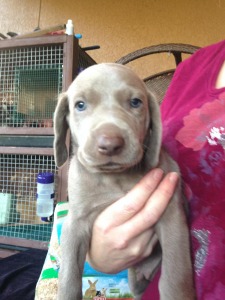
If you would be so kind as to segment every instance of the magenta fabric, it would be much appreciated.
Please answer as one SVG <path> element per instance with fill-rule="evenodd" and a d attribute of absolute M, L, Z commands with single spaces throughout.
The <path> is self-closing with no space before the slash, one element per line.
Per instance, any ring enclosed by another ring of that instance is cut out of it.
<path fill-rule="evenodd" d="M 161 112 L 163 123 L 163 144 L 174 159 L 178 162 L 186 188 L 186 194 L 189 202 L 190 212 L 189 218 L 195 281 L 198 300 L 225 300 L 225 151 L 225 88 L 215 89 L 215 83 L 220 69 L 225 59 L 225 41 L 201 49 L 178 66 L 171 84 L 161 107 Z M 155 295 L 156 278 L 153 286 L 150 285 L 148 290 L 142 300 L 158 300 L 159 296 Z"/>

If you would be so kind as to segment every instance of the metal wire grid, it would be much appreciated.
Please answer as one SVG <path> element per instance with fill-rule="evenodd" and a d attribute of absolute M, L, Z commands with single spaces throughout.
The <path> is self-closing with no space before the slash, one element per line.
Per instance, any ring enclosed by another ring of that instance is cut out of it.
<path fill-rule="evenodd" d="M 55 187 L 57 187 L 57 170 L 55 165 L 53 156 L 39 155 L 0 154 L 0 163 L 1 167 L 0 172 L 0 236 L 12 237 L 29 239 L 41 241 L 49 241 L 52 227 L 52 222 L 48 223 L 42 221 L 36 214 L 36 177 L 39 172 L 53 172 L 55 175 Z M 57 200 L 57 194 L 56 192 L 55 201 Z"/>
<path fill-rule="evenodd" d="M 57 100 L 58 94 L 62 91 L 63 71 L 63 45 L 52 45 L 50 46 L 45 46 L 25 47 L 0 50 L 0 127 L 52 127 L 52 117 Z M 0 154 L 0 236 L 20 238 L 43 241 L 49 241 L 52 227 L 52 223 L 44 223 L 36 215 L 36 175 L 41 172 L 52 172 L 57 174 L 57 170 L 55 165 L 53 156 L 36 155 L 6 154 Z M 78 71 L 95 63 L 90 56 L 79 48 Z M 57 175 L 56 177 L 56 187 L 57 185 Z M 55 199 L 57 202 L 57 193 Z"/>
<path fill-rule="evenodd" d="M 0 126 L 19 127 L 23 126 L 32 127 L 52 127 L 52 118 L 56 103 L 58 94 L 62 91 L 63 50 L 63 45 L 52 45 L 48 46 L 43 46 L 25 47 L 0 50 Z"/>

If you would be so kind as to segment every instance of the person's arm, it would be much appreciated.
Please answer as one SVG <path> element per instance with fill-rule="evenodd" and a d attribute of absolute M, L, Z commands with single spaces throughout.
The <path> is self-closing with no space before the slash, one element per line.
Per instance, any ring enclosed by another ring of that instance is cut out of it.
<path fill-rule="evenodd" d="M 152 246 L 156 241 L 156 237 L 154 233 L 153 227 L 165 210 L 174 192 L 178 179 L 178 174 L 171 172 L 164 177 L 162 169 L 154 169 L 145 176 L 130 192 L 107 208 L 99 215 L 94 224 L 91 245 L 87 258 L 90 264 L 97 270 L 107 273 L 115 273 L 127 268 L 141 260 L 152 252 Z"/>

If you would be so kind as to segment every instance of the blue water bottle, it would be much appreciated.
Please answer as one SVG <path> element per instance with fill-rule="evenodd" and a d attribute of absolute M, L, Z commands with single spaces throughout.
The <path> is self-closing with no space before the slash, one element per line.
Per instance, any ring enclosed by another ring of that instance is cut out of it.
<path fill-rule="evenodd" d="M 38 216 L 43 217 L 41 218 L 49 217 L 53 214 L 54 204 L 54 175 L 53 173 L 45 172 L 46 173 L 41 173 L 37 175 L 37 209 L 36 211 Z"/>

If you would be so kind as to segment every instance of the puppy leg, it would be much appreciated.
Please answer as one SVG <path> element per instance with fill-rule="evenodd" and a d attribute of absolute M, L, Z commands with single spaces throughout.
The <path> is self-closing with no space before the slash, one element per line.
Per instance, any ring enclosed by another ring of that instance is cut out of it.
<path fill-rule="evenodd" d="M 159 244 L 160 243 L 158 243 L 153 250 L 153 251 L 149 257 L 142 261 L 132 268 L 129 269 L 129 284 L 135 300 L 140 300 L 143 294 L 149 283 L 154 277 L 160 266 L 161 261 L 162 257 L 161 248 Z"/>
<path fill-rule="evenodd" d="M 88 231 L 84 229 L 83 224 L 77 224 L 78 222 L 68 215 L 67 219 L 63 225 L 61 241 L 62 259 L 59 274 L 58 300 L 82 300 L 82 277 L 83 269 L 90 238 L 87 233 Z"/>
<path fill-rule="evenodd" d="M 191 259 L 190 248 L 189 231 L 186 222 L 186 217 L 181 202 L 181 193 L 176 193 L 170 203 L 166 211 L 160 220 L 156 225 L 156 230 L 161 246 L 163 255 L 162 256 L 162 270 L 159 284 L 160 300 L 196 300 L 193 281 L 193 273 Z"/>

